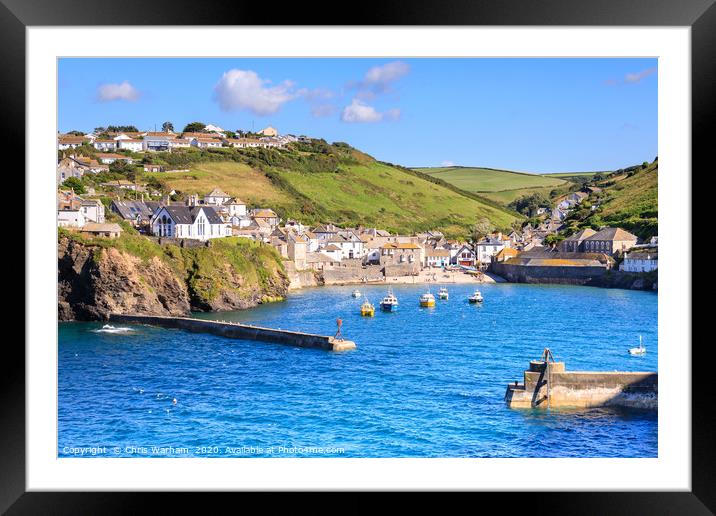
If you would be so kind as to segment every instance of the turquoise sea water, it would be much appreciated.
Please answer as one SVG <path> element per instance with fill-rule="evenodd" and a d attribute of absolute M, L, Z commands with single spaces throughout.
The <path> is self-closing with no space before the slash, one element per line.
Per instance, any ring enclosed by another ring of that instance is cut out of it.
<path fill-rule="evenodd" d="M 486 301 L 481 307 L 466 303 L 472 286 L 449 285 L 450 301 L 439 301 L 435 309 L 419 308 L 418 299 L 426 286 L 394 286 L 401 308 L 396 314 L 377 311 L 374 318 L 361 318 L 358 312 L 362 299 L 351 298 L 352 286 L 311 289 L 291 294 L 287 301 L 238 312 L 198 316 L 325 334 L 335 334 L 335 318 L 342 317 L 344 337 L 356 341 L 358 350 L 336 353 L 140 326 L 125 334 L 98 333 L 102 323 L 62 323 L 59 328 L 58 455 L 92 457 L 154 457 L 158 456 L 229 457 L 657 457 L 657 416 L 654 412 L 599 409 L 576 411 L 515 410 L 506 408 L 503 399 L 507 383 L 522 379 L 523 370 L 548 346 L 569 370 L 657 371 L 657 294 L 646 292 L 569 286 L 499 284 L 480 286 Z M 372 286 L 359 288 L 377 306 L 386 288 Z M 648 351 L 644 357 L 631 357 L 626 349 L 637 345 L 641 334 Z"/>

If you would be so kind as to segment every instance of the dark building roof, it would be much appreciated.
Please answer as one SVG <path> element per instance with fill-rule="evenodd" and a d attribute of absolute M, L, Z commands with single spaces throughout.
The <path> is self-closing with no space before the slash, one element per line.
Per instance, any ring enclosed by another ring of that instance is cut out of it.
<path fill-rule="evenodd" d="M 119 214 L 124 220 L 136 220 L 139 214 L 140 220 L 149 220 L 154 212 L 156 208 L 148 206 L 150 202 L 134 201 L 120 201 L 114 200 L 111 205 L 111 210 Z"/>
<path fill-rule="evenodd" d="M 163 206 L 176 224 L 193 224 L 201 211 L 203 210 L 210 224 L 222 224 L 223 222 L 221 218 L 212 207 L 204 206 L 197 206 L 169 205 L 171 206 Z"/>

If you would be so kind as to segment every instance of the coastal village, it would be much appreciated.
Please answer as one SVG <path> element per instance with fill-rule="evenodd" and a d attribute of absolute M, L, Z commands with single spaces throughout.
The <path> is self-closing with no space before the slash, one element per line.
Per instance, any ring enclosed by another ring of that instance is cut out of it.
<path fill-rule="evenodd" d="M 570 212 L 599 191 L 598 187 L 588 186 L 564 196 L 551 208 L 539 208 L 531 220 L 506 232 L 493 230 L 462 240 L 448 239 L 438 230 L 407 234 L 393 234 L 379 227 L 340 227 L 328 221 L 310 227 L 295 219 L 283 220 L 271 206 L 250 206 L 239 196 L 228 194 L 219 183 L 210 192 L 161 192 L 137 181 L 113 180 L 101 184 L 101 191 L 92 189 L 82 194 L 74 192 L 72 179 L 108 171 L 113 163 L 120 162 L 142 168 L 145 172 L 173 172 L 167 168 L 135 157 L 190 148 L 283 148 L 294 142 L 311 140 L 305 136 L 282 135 L 272 126 L 245 137 L 208 124 L 201 132 L 114 132 L 58 135 L 58 176 L 57 223 L 59 227 L 93 237 L 118 238 L 124 230 L 120 221 L 159 243 L 174 243 L 181 246 L 211 245 L 211 240 L 228 237 L 241 237 L 273 246 L 282 258 L 293 288 L 323 284 L 390 282 L 457 282 L 522 281 L 550 282 L 550 270 L 559 271 L 555 276 L 579 279 L 593 276 L 595 270 L 603 272 L 613 270 L 629 273 L 647 273 L 658 269 L 658 237 L 640 242 L 637 236 L 621 228 L 607 227 L 583 229 L 559 241 L 550 238 L 561 231 Z M 97 151 L 94 158 L 76 154 L 74 149 L 89 144 Z"/>

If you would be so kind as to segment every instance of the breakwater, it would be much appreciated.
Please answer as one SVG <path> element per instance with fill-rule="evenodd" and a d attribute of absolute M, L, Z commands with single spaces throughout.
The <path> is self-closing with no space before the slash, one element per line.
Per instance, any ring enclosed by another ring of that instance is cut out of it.
<path fill-rule="evenodd" d="M 510 408 L 585 408 L 615 406 L 631 408 L 658 409 L 658 374 L 654 372 L 612 372 L 566 371 L 565 363 L 542 360 L 530 361 L 530 366 L 524 373 L 524 380 L 522 384 L 516 383 L 508 385 L 504 399 Z"/>
<path fill-rule="evenodd" d="M 208 333 L 228 338 L 250 340 L 284 344 L 298 347 L 320 349 L 331 351 L 342 351 L 356 349 L 354 341 L 339 339 L 329 336 L 262 327 L 237 323 L 190 318 L 178 317 L 117 314 L 110 314 L 109 318 L 110 322 L 133 324 L 143 324 L 202 333 Z"/>

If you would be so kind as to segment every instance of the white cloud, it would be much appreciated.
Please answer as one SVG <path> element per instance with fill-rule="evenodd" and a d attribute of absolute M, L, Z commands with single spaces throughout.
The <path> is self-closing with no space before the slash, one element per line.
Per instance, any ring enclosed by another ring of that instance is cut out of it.
<path fill-rule="evenodd" d="M 454 162 L 449 160 L 446 160 L 441 163 L 442 168 L 443 167 L 451 167 L 455 166 L 455 164 Z"/>
<path fill-rule="evenodd" d="M 285 81 L 275 86 L 269 86 L 271 80 L 263 79 L 254 71 L 233 69 L 224 73 L 214 89 L 215 99 L 223 111 L 230 111 L 244 109 L 248 110 L 259 116 L 276 113 L 284 103 L 296 98 L 296 94 L 292 91 L 294 84 L 290 81 Z"/>
<path fill-rule="evenodd" d="M 135 101 L 139 99 L 140 92 L 126 80 L 120 84 L 112 83 L 101 84 L 98 88 L 97 93 L 97 97 L 100 102 L 108 102 L 118 100 Z"/>
<path fill-rule="evenodd" d="M 348 106 L 345 107 L 341 115 L 341 121 L 352 123 L 377 122 L 382 120 L 382 114 L 378 112 L 372 107 L 357 99 L 353 99 L 352 103 Z"/>
<path fill-rule="evenodd" d="M 652 67 L 654 68 L 649 68 L 639 72 L 633 73 L 629 73 L 625 75 L 624 82 L 628 84 L 632 84 L 640 82 L 643 79 L 657 72 L 657 67 Z"/>
<path fill-rule="evenodd" d="M 407 63 L 400 61 L 395 61 L 379 66 L 370 68 L 366 73 L 363 80 L 350 83 L 348 87 L 358 89 L 356 97 L 365 100 L 369 100 L 374 98 L 378 95 L 389 92 L 395 82 L 409 73 L 410 67 Z"/>
<path fill-rule="evenodd" d="M 364 82 L 368 84 L 377 84 L 386 85 L 395 81 L 406 75 L 409 72 L 410 68 L 408 64 L 400 61 L 394 61 L 381 66 L 377 66 L 369 69 L 364 78 Z"/>

